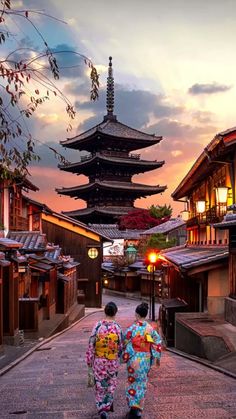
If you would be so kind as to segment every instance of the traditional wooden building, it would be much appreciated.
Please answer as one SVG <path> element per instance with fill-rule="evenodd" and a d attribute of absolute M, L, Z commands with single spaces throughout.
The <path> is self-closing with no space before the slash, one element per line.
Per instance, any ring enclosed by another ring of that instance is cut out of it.
<path fill-rule="evenodd" d="M 235 187 L 236 165 L 236 129 L 232 128 L 216 135 L 203 151 L 183 180 L 172 194 L 175 201 L 186 201 L 185 213 L 188 217 L 186 223 L 188 238 L 188 245 L 172 249 L 163 252 L 163 258 L 168 264 L 166 276 L 171 298 L 179 297 L 184 299 L 189 305 L 189 309 L 193 311 L 206 311 L 211 314 L 224 315 L 226 299 L 236 297 L 235 265 L 232 249 L 234 245 L 235 227 L 224 224 L 223 220 L 230 206 L 235 203 L 236 191 Z M 228 230 L 230 230 L 230 251 L 232 255 L 230 259 L 230 270 L 228 266 L 229 242 Z"/>
<path fill-rule="evenodd" d="M 11 179 L 7 180 L 1 180 L 0 185 L 0 228 L 3 232 L 6 235 L 9 230 L 16 231 L 25 231 L 29 230 L 29 226 L 28 209 L 24 197 L 23 192 L 36 191 L 39 189 L 34 185 L 26 178 L 19 178 L 14 180 Z"/>
<path fill-rule="evenodd" d="M 22 245 L 16 241 L 5 238 L 0 238 L 0 245 L 1 254 L 0 267 L 0 336 L 0 352 L 1 350 L 1 344 L 5 343 L 13 345 L 19 343 L 19 304 L 18 300 L 19 280 L 18 263 L 11 259 L 15 255 L 16 251 L 22 247 Z"/>
<path fill-rule="evenodd" d="M 187 237 L 186 228 L 186 224 L 184 220 L 180 217 L 176 217 L 178 218 L 172 218 L 169 220 L 157 226 L 155 226 L 143 232 L 141 232 L 141 236 L 144 237 L 148 238 L 154 234 L 163 234 L 165 237 L 167 242 L 174 239 L 175 241 L 175 245 L 178 246 L 185 244 Z"/>
<path fill-rule="evenodd" d="M 164 161 L 147 161 L 140 158 L 140 154 L 133 154 L 133 150 L 138 150 L 152 146 L 160 142 L 162 137 L 144 133 L 119 122 L 113 113 L 114 107 L 114 82 L 112 66 L 112 59 L 110 56 L 107 84 L 107 114 L 102 122 L 96 126 L 81 134 L 61 142 L 62 146 L 68 148 L 80 151 L 86 151 L 88 154 L 82 157 L 79 162 L 58 166 L 61 170 L 73 173 L 78 175 L 82 174 L 88 177 L 89 182 L 83 185 L 57 189 L 57 192 L 61 195 L 65 195 L 86 201 L 87 208 L 68 212 L 64 212 L 64 214 L 87 223 L 104 223 L 108 224 L 116 222 L 118 217 L 125 214 L 134 209 L 134 201 L 139 198 L 161 193 L 166 189 L 166 186 L 152 186 L 132 182 L 132 176 L 137 174 L 142 173 L 159 168 L 164 164 Z"/>
<path fill-rule="evenodd" d="M 102 235 L 93 230 L 86 225 L 78 221 L 64 215 L 51 211 L 46 211 L 41 213 L 42 223 L 42 229 L 50 242 L 59 243 L 64 254 L 69 254 L 75 261 L 79 262 L 78 271 L 78 289 L 83 291 L 85 296 L 85 305 L 91 307 L 101 307 L 102 299 L 102 274 L 101 270 L 103 250 L 103 241 L 112 241 L 107 237 Z"/>

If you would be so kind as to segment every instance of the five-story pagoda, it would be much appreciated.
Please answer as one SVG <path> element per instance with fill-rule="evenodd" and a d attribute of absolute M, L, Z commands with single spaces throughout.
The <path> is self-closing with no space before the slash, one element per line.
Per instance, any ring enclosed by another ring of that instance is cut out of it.
<path fill-rule="evenodd" d="M 132 128 L 119 122 L 113 113 L 114 105 L 114 82 L 112 66 L 112 57 L 109 57 L 109 65 L 107 83 L 107 114 L 101 123 L 85 132 L 74 137 L 61 142 L 62 146 L 68 148 L 81 151 L 84 150 L 90 153 L 86 156 L 81 157 L 80 162 L 63 165 L 59 165 L 60 169 L 65 171 L 74 173 L 78 175 L 82 174 L 88 177 L 89 182 L 83 185 L 72 187 L 56 189 L 59 194 L 68 196 L 86 201 L 87 208 L 66 212 L 64 214 L 86 223 L 93 223 L 108 224 L 117 222 L 118 217 L 125 214 L 134 209 L 134 201 L 139 198 L 160 193 L 166 189 L 166 186 L 152 186 L 132 182 L 132 175 L 143 173 L 159 168 L 164 164 L 164 161 L 148 161 L 140 159 L 140 154 L 131 154 L 132 151 L 142 149 L 159 143 L 162 139 L 162 137 L 147 134 Z"/>

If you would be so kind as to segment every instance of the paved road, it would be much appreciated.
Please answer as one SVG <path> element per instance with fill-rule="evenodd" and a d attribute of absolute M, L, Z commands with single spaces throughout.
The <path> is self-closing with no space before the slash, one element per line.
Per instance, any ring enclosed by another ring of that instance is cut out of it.
<path fill-rule="evenodd" d="M 62 334 L 46 343 L 15 367 L 0 378 L 0 417 L 9 418 L 17 417 L 34 419 L 43 418 L 65 418 L 69 419 L 78 418 L 83 419 L 96 418 L 93 389 L 87 388 L 87 370 L 84 360 L 89 334 L 95 321 L 102 317 L 102 311 L 90 315 Z M 145 407 L 144 419 L 231 418 L 236 418 L 236 380 L 199 364 L 166 351 L 163 354 L 161 368 L 155 367 L 151 373 Z M 122 419 L 127 410 L 124 392 L 125 375 L 125 364 L 120 367 L 119 384 L 115 399 L 115 412 L 110 415 L 110 419 Z M 112 300 L 117 301 L 120 308 L 117 319 L 124 328 L 133 320 L 134 309 L 137 303 L 132 300 L 124 300 L 114 297 L 104 296 L 104 301 Z"/>

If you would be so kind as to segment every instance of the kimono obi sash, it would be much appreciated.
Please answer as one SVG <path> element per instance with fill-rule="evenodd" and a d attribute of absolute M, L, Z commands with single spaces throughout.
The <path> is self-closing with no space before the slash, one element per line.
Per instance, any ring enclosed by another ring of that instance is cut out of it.
<path fill-rule="evenodd" d="M 133 349 L 137 352 L 150 352 L 151 348 L 151 344 L 154 342 L 150 334 L 145 334 L 144 336 L 138 335 L 132 338 L 132 343 Z"/>
<path fill-rule="evenodd" d="M 114 360 L 118 358 L 118 343 L 119 339 L 117 334 L 115 333 L 101 333 L 103 334 L 98 334 L 95 345 L 95 355 L 98 357 L 106 358 L 110 360 Z"/>

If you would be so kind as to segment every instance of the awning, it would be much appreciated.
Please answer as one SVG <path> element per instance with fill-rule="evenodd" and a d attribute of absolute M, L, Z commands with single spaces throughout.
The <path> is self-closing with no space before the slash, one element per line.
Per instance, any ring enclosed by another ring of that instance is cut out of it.
<path fill-rule="evenodd" d="M 0 262 L 0 266 L 5 267 L 6 267 L 11 265 L 11 262 L 7 260 L 3 259 L 1 259 Z"/>
<path fill-rule="evenodd" d="M 161 252 L 161 258 L 166 261 L 178 268 L 178 270 L 185 272 L 188 271 L 189 274 L 193 273 L 197 273 L 197 271 L 206 271 L 210 269 L 212 264 L 217 263 L 221 263 L 227 260 L 229 253 L 227 246 L 216 246 L 212 247 L 194 246 L 185 247 L 180 246 L 172 249 L 174 250 L 169 249 Z"/>
<path fill-rule="evenodd" d="M 214 228 L 217 229 L 221 229 L 226 230 L 231 228 L 235 228 L 236 226 L 236 214 L 227 214 L 224 218 L 222 222 L 214 224 L 213 225 Z"/>
<path fill-rule="evenodd" d="M 20 264 L 21 263 L 25 263 L 27 262 L 27 258 L 24 256 L 20 256 L 16 257 L 12 257 L 11 260 L 16 262 Z"/>
<path fill-rule="evenodd" d="M 67 269 L 71 269 L 75 267 L 80 265 L 80 263 L 78 262 L 64 262 L 63 265 L 64 268 Z"/>
<path fill-rule="evenodd" d="M 64 281 L 64 282 L 68 282 L 73 279 L 72 278 L 71 276 L 67 276 L 61 273 L 58 273 L 57 276 L 58 279 Z"/>
<path fill-rule="evenodd" d="M 23 246 L 21 242 L 20 244 L 18 241 L 7 238 L 0 238 L 0 245 L 1 249 L 5 249 L 3 250 L 10 249 L 21 248 Z"/>
<path fill-rule="evenodd" d="M 29 265 L 31 269 L 43 272 L 48 272 L 54 268 L 54 266 L 47 264 L 39 262 L 32 264 Z"/>

